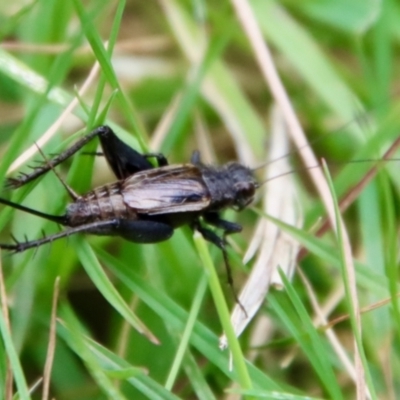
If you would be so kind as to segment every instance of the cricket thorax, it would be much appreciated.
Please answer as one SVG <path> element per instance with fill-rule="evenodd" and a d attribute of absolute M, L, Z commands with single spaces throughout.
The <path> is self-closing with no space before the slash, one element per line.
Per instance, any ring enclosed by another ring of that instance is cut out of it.
<path fill-rule="evenodd" d="M 102 186 L 91 191 L 84 196 L 80 197 L 77 201 L 68 205 L 66 215 L 70 226 L 78 226 L 84 223 L 88 223 L 98 221 L 103 221 L 113 219 L 136 219 L 137 214 L 131 208 L 127 207 L 123 200 L 121 193 L 121 186 L 119 181 L 113 184 Z"/>

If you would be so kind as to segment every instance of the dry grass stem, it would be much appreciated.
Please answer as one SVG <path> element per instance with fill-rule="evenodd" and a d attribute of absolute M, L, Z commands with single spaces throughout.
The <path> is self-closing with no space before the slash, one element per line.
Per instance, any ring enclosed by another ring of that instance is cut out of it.
<path fill-rule="evenodd" d="M 240 21 L 253 49 L 254 55 L 257 60 L 262 73 L 276 102 L 281 109 L 287 124 L 289 133 L 298 150 L 306 166 L 315 166 L 319 164 L 309 144 L 295 113 L 289 98 L 279 76 L 275 66 L 269 49 L 263 37 L 250 5 L 247 0 L 231 0 L 234 6 L 239 20 Z M 329 188 L 321 169 L 317 168 L 310 168 L 308 171 L 316 189 L 321 197 L 333 226 L 335 226 L 335 221 L 333 204 L 330 197 Z"/>
<path fill-rule="evenodd" d="M 267 221 L 256 228 L 255 237 L 251 242 L 252 252 L 256 242 L 258 246 L 258 255 L 247 281 L 239 296 L 239 300 L 243 308 L 239 305 L 235 306 L 231 316 L 231 322 L 238 337 L 254 316 L 262 304 L 271 284 L 278 285 L 282 284 L 278 271 L 278 266 L 290 278 L 293 273 L 299 247 L 298 243 L 291 238 L 271 222 Z M 281 179 L 268 181 L 268 178 L 282 174 L 291 169 L 287 159 L 283 158 L 267 166 L 267 179 L 264 190 L 264 212 L 289 224 L 298 226 L 302 223 L 292 175 L 285 175 Z M 278 108 L 274 108 L 269 159 L 275 160 L 288 151 L 288 143 L 286 135 L 284 122 Z M 221 337 L 221 347 L 224 343 L 225 337 Z M 249 258 L 248 251 L 245 258 Z M 260 227 L 264 228 L 262 233 Z"/>

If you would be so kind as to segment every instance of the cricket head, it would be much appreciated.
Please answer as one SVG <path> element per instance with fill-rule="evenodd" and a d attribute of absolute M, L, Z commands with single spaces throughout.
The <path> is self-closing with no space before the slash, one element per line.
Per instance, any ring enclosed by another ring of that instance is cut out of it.
<path fill-rule="evenodd" d="M 253 201 L 255 194 L 256 190 L 259 186 L 258 182 L 257 182 L 251 169 L 246 167 L 241 164 L 236 162 L 231 163 L 227 164 L 227 171 L 231 179 L 234 193 L 233 200 L 233 205 L 237 210 L 241 210 L 249 205 Z"/>

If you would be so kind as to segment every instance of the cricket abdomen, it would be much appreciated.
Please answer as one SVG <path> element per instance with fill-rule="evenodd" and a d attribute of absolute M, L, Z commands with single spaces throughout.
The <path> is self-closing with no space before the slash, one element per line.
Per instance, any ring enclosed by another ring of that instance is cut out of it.
<path fill-rule="evenodd" d="M 126 205 L 121 194 L 119 181 L 113 184 L 100 187 L 93 190 L 72 203 L 68 205 L 66 215 L 67 221 L 67 225 L 72 226 L 79 226 L 83 224 L 99 221 L 104 221 L 114 219 L 137 219 L 137 213 Z"/>

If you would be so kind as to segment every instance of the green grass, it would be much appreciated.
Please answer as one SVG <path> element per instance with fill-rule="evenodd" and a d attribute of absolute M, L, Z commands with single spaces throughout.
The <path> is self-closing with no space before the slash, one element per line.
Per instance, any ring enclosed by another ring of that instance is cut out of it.
<path fill-rule="evenodd" d="M 319 398 L 350 399 L 366 389 L 372 398 L 395 398 L 400 389 L 399 329 L 400 325 L 398 261 L 399 191 L 398 161 L 378 164 L 378 174 L 342 216 L 349 235 L 355 269 L 355 283 L 345 255 L 346 237 L 329 232 L 320 237 L 315 232 L 326 213 L 305 169 L 295 174 L 299 203 L 304 215 L 304 226 L 300 228 L 262 212 L 260 204 L 239 214 L 228 210 L 225 216 L 244 225 L 243 233 L 232 235 L 229 252 L 236 288 L 241 288 L 256 261 L 243 265 L 241 261 L 257 224 L 262 220 L 274 221 L 280 229 L 300 243 L 303 254 L 293 280 L 282 277 L 283 291 L 271 289 L 251 324 L 236 342 L 230 334 L 234 370 L 230 370 L 230 352 L 218 349 L 218 338 L 227 322 L 226 304 L 234 306 L 219 250 L 198 241 L 187 227 L 176 231 L 171 241 L 153 245 L 137 245 L 118 238 L 79 235 L 16 255 L 0 254 L 5 291 L 0 318 L 0 388 L 2 398 L 48 398 L 39 379 L 49 382 L 51 399 L 143 398 L 158 399 L 223 398 L 228 391 L 249 398 Z M 199 148 L 205 160 L 219 164 L 235 158 L 250 166 L 257 166 L 267 157 L 273 99 L 233 3 L 194 1 L 129 2 L 40 0 L 28 4 L 18 1 L 0 6 L 0 182 L 4 182 L 9 167 L 57 121 L 74 97 L 78 99 L 75 109 L 41 148 L 51 158 L 98 124 L 108 123 L 123 141 L 141 151 L 162 151 L 172 163 L 188 162 L 192 151 Z M 251 4 L 285 88 L 316 155 L 326 158 L 333 182 L 332 189 L 339 200 L 363 178 L 374 163 L 348 161 L 378 159 L 399 136 L 400 6 L 395 2 L 314 0 L 294 1 L 252 0 Z M 51 173 L 19 190 L 3 189 L 0 196 L 49 213 L 62 214 L 69 199 L 57 178 Z M 79 154 L 58 169 L 78 194 L 115 179 L 101 160 Z M 0 243 L 11 243 L 11 235 L 33 239 L 59 231 L 53 224 L 2 206 L 0 214 Z M 349 318 L 333 327 L 337 343 L 316 317 L 316 303 L 325 310 L 326 322 L 344 314 Z M 355 342 L 365 374 L 365 381 L 353 377 L 343 355 L 354 365 Z M 361 309 L 387 299 L 380 307 L 363 312 L 359 329 L 352 291 L 355 286 Z M 84 94 L 77 94 L 96 60 L 101 71 Z M 60 277 L 56 322 L 51 323 L 55 278 Z M 37 153 L 14 168 L 11 177 L 42 157 Z M 296 149 L 288 157 L 294 168 L 302 168 Z M 55 347 L 54 362 L 45 373 L 45 365 Z M 13 391 L 5 389 L 7 376 L 13 378 Z M 217 270 L 225 301 L 221 296 L 213 267 Z M 94 152 L 95 142 L 84 149 Z"/>

